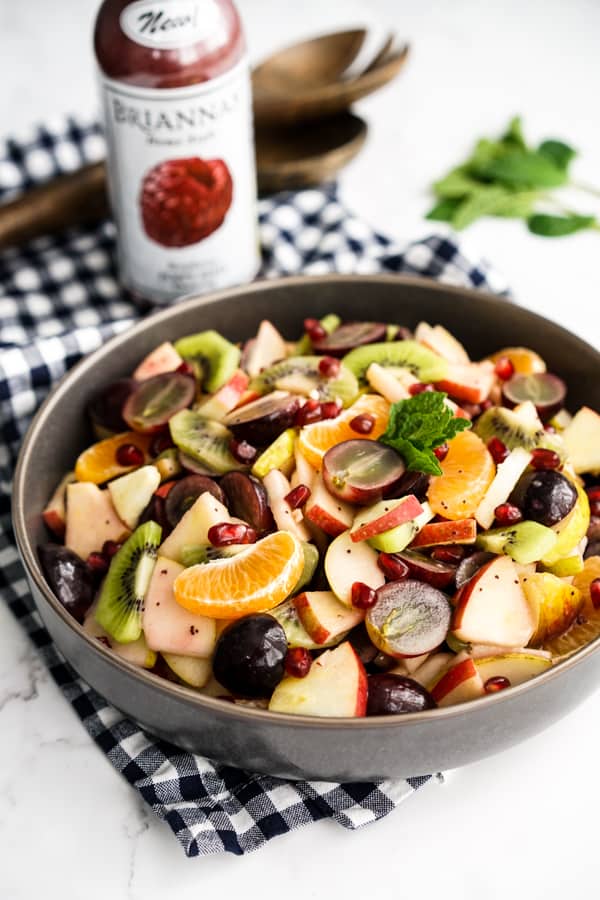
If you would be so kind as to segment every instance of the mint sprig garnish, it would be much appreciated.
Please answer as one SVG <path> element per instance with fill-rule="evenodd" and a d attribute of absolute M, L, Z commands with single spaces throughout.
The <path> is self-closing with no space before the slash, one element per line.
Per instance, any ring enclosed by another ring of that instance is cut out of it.
<path fill-rule="evenodd" d="M 434 475 L 442 475 L 442 470 L 433 451 L 472 425 L 468 419 L 456 417 L 445 402 L 447 394 L 435 391 L 421 393 L 391 405 L 387 430 L 380 436 L 379 441 L 395 449 L 404 459 L 408 469 Z"/>

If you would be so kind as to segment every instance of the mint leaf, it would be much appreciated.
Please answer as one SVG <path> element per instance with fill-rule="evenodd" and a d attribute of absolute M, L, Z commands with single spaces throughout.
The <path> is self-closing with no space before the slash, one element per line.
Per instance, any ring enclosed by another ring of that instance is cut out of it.
<path fill-rule="evenodd" d="M 510 193 L 506 188 L 499 186 L 482 186 L 463 201 L 454 214 L 452 221 L 453 226 L 458 230 L 465 228 L 479 218 L 485 215 L 495 215 L 498 208 L 506 204 L 510 197 Z"/>
<path fill-rule="evenodd" d="M 510 145 L 522 150 L 527 150 L 527 145 L 523 134 L 522 125 L 522 121 L 520 116 L 515 116 L 510 122 L 501 140 L 505 144 Z"/>
<path fill-rule="evenodd" d="M 380 436 L 379 441 L 394 448 L 404 459 L 408 469 L 435 475 L 441 474 L 442 470 L 433 450 L 472 425 L 469 420 L 455 417 L 445 402 L 447 394 L 435 391 L 422 393 L 391 405 L 388 425 L 384 434 Z"/>
<path fill-rule="evenodd" d="M 436 195 L 442 198 L 461 198 L 481 188 L 481 183 L 466 173 L 464 167 L 459 167 L 452 170 L 442 179 L 433 184 L 433 188 Z"/>
<path fill-rule="evenodd" d="M 567 144 L 561 141 L 550 139 L 541 143 L 538 149 L 538 153 L 549 159 L 560 169 L 566 172 L 571 161 L 577 154 L 575 150 Z"/>
<path fill-rule="evenodd" d="M 448 222 L 452 222 L 453 217 L 461 202 L 459 199 L 443 198 L 427 213 L 426 218 L 430 220 Z"/>
<path fill-rule="evenodd" d="M 567 216 L 555 216 L 543 214 L 537 214 L 530 217 L 527 222 L 529 230 L 536 235 L 548 237 L 560 237 L 569 235 L 588 228 L 593 228 L 597 226 L 597 220 L 592 216 L 573 215 Z"/>
<path fill-rule="evenodd" d="M 536 151 L 511 150 L 510 152 L 489 161 L 478 168 L 478 174 L 491 180 L 498 181 L 507 186 L 529 188 L 549 188 L 564 185 L 567 181 L 567 175 L 565 171 L 557 166 L 554 161 Z"/>

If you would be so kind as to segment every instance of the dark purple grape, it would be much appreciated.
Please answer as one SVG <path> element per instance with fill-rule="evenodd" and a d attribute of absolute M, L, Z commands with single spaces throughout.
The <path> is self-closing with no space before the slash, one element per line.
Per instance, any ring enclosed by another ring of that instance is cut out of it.
<path fill-rule="evenodd" d="M 209 470 L 199 462 L 191 456 L 178 449 L 178 456 L 182 467 L 192 474 L 205 475 L 210 475 Z"/>
<path fill-rule="evenodd" d="M 577 501 L 577 491 L 573 484 L 563 475 L 559 472 L 550 469 L 537 471 L 529 483 L 523 499 L 522 510 L 524 518 L 536 521 L 546 526 L 550 527 L 558 523 L 568 515 L 574 507 Z"/>
<path fill-rule="evenodd" d="M 512 407 L 527 401 L 533 402 L 542 421 L 546 421 L 563 407 L 567 390 L 564 381 L 559 377 L 549 373 L 534 373 L 530 374 L 518 374 L 503 383 L 502 388 L 503 396 L 508 405 Z"/>
<path fill-rule="evenodd" d="M 357 655 L 365 667 L 369 666 L 373 663 L 380 652 L 373 644 L 366 630 L 364 623 L 361 623 L 349 632 L 347 639 L 351 644 Z"/>
<path fill-rule="evenodd" d="M 412 579 L 387 583 L 377 590 L 377 602 L 367 613 L 365 621 L 370 638 L 381 651 L 397 658 L 418 656 L 432 651 L 444 641 L 450 625 L 451 609 L 448 598 L 444 593 L 428 584 Z"/>
<path fill-rule="evenodd" d="M 330 493 L 342 500 L 361 505 L 368 505 L 381 499 L 384 493 L 398 480 L 405 470 L 404 461 L 394 449 L 376 441 L 365 439 L 351 439 L 340 443 L 328 450 L 323 459 L 323 478 Z"/>
<path fill-rule="evenodd" d="M 600 539 L 596 539 L 589 542 L 585 550 L 583 555 L 585 560 L 586 559 L 591 556 L 600 556 Z"/>
<path fill-rule="evenodd" d="M 314 352 L 318 354 L 323 354 L 340 357 L 356 347 L 385 340 L 387 329 L 386 324 L 373 322 L 351 322 L 342 324 L 331 333 L 312 341 Z"/>
<path fill-rule="evenodd" d="M 157 494 L 153 494 L 148 504 L 141 514 L 138 523 L 140 525 L 148 521 L 155 521 L 162 529 L 162 535 L 163 541 L 172 530 L 169 520 L 167 518 L 165 510 L 165 499 Z"/>
<path fill-rule="evenodd" d="M 225 474 L 221 480 L 220 485 L 226 497 L 228 509 L 231 515 L 241 519 L 261 534 L 274 529 L 274 521 L 269 505 L 266 491 L 260 480 L 251 475 L 236 470 Z"/>
<path fill-rule="evenodd" d="M 223 422 L 232 432 L 237 440 L 243 440 L 255 446 L 267 445 L 271 443 L 284 431 L 293 425 L 296 413 L 300 407 L 300 398 L 283 391 L 274 391 L 264 396 L 244 405 L 230 413 L 224 418 Z"/>
<path fill-rule="evenodd" d="M 456 571 L 455 578 L 456 588 L 459 589 L 471 579 L 480 568 L 494 558 L 494 554 L 486 551 L 478 551 L 462 560 L 459 564 Z"/>
<path fill-rule="evenodd" d="M 123 408 L 123 417 L 130 428 L 141 433 L 151 433 L 159 430 L 168 423 L 171 417 L 191 404 L 196 394 L 196 384 L 193 378 L 185 374 L 177 372 L 170 372 L 157 375 L 138 383 L 137 388 L 128 397 Z"/>
<path fill-rule="evenodd" d="M 138 387 L 138 382 L 130 378 L 125 378 L 113 382 L 94 395 L 87 407 L 87 411 L 92 423 L 100 435 L 106 437 L 110 434 L 123 432 L 128 430 L 128 426 L 122 414 L 124 405 L 130 395 Z"/>
<path fill-rule="evenodd" d="M 284 675 L 285 667 L 285 659 L 288 647 L 284 630 L 273 616 L 263 613 L 242 617 L 225 628 L 221 633 L 217 642 L 213 658 L 213 673 L 218 682 L 233 694 L 242 697 L 269 697 Z"/>
<path fill-rule="evenodd" d="M 38 547 L 38 553 L 43 570 L 49 584 L 60 603 L 81 623 L 93 602 L 95 589 L 95 580 L 93 572 L 79 556 L 64 546 L 49 543 Z"/>
<path fill-rule="evenodd" d="M 202 493 L 208 492 L 221 503 L 225 505 L 225 495 L 219 486 L 212 478 L 202 475 L 189 475 L 178 481 L 171 489 L 165 499 L 165 516 L 173 529 Z"/>
<path fill-rule="evenodd" d="M 408 677 L 390 673 L 369 675 L 368 682 L 367 716 L 405 714 L 435 708 L 436 704 L 429 692 L 416 681 Z"/>
<path fill-rule="evenodd" d="M 385 493 L 383 499 L 396 499 L 411 494 L 415 495 L 419 501 L 426 500 L 430 481 L 430 476 L 424 473 L 407 470 Z"/>
<path fill-rule="evenodd" d="M 408 566 L 410 576 L 415 579 L 424 582 L 442 590 L 448 587 L 454 579 L 456 571 L 456 566 L 449 563 L 433 559 L 423 554 L 409 550 L 405 550 L 391 555 L 401 560 Z"/>

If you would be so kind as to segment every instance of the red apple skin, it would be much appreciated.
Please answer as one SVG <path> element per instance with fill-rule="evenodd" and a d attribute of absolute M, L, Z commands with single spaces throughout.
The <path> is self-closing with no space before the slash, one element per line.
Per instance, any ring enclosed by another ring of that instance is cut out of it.
<path fill-rule="evenodd" d="M 451 602 L 455 606 L 451 627 L 451 631 L 461 627 L 464 612 L 466 608 L 468 601 L 478 584 L 480 578 L 494 561 L 493 559 L 490 562 L 481 567 L 459 591 L 455 595 Z"/>
<path fill-rule="evenodd" d="M 348 525 L 333 517 L 325 508 L 315 504 L 305 510 L 305 517 L 311 521 L 315 525 L 321 528 L 327 534 L 335 538 L 347 529 Z"/>
<path fill-rule="evenodd" d="M 65 520 L 56 508 L 49 507 L 43 511 L 43 518 L 46 525 L 54 535 L 64 540 L 65 530 Z"/>
<path fill-rule="evenodd" d="M 398 504 L 387 513 L 372 521 L 367 523 L 359 528 L 356 532 L 351 532 L 350 537 L 353 542 L 360 542 L 397 526 L 405 523 L 415 518 L 423 513 L 423 507 L 414 495 L 408 495 L 402 504 Z"/>
<path fill-rule="evenodd" d="M 452 691 L 456 689 L 463 682 L 477 675 L 477 670 L 473 660 L 468 658 L 450 668 L 435 685 L 430 692 L 434 700 L 438 703 Z"/>
<path fill-rule="evenodd" d="M 234 409 L 238 409 L 243 406 L 258 399 L 261 395 L 257 392 L 253 390 L 248 389 L 243 392 L 239 400 Z"/>
<path fill-rule="evenodd" d="M 467 366 L 458 365 L 450 367 L 446 379 L 436 383 L 436 389 L 447 392 L 453 398 L 470 403 L 480 403 L 487 398 L 494 384 L 494 375 L 493 370 L 482 369 L 481 364 L 471 364 Z"/>
<path fill-rule="evenodd" d="M 429 523 L 424 526 L 414 539 L 410 546 L 412 548 L 426 547 L 443 544 L 473 544 L 477 537 L 477 524 L 475 519 L 468 518 L 461 520 Z"/>
<path fill-rule="evenodd" d="M 311 638 L 318 644 L 325 644 L 332 634 L 315 618 L 308 598 L 305 592 L 303 593 L 295 597 L 293 601 L 303 626 L 306 630 Z"/>

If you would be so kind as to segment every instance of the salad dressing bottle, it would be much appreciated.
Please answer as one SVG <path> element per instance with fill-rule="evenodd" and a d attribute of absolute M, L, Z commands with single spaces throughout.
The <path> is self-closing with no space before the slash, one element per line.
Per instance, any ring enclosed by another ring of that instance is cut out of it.
<path fill-rule="evenodd" d="M 110 196 L 117 227 L 121 282 L 135 295 L 157 304 L 168 304 L 183 294 L 200 293 L 252 280 L 259 266 L 256 212 L 256 179 L 252 130 L 250 73 L 240 19 L 232 0 L 104 0 L 97 16 L 94 43 L 99 68 L 107 144 L 107 166 Z"/>

